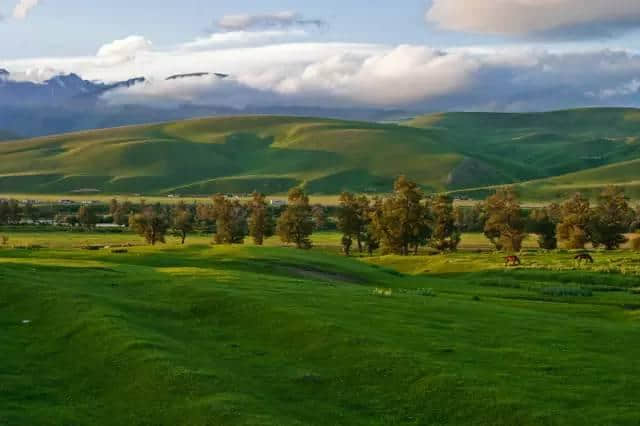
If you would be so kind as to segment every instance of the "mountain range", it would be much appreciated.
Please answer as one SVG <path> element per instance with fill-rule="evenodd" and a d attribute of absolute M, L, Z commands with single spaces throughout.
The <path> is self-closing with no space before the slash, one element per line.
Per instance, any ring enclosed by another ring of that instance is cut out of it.
<path fill-rule="evenodd" d="M 122 81 L 107 83 L 86 80 L 75 74 L 58 75 L 42 82 L 21 81 L 13 78 L 10 72 L 0 68 L 0 130 L 24 137 L 32 137 L 84 130 L 211 116 L 224 116 L 248 114 L 268 114 L 321 117 L 376 121 L 405 116 L 405 112 L 360 108 L 321 108 L 289 106 L 246 106 L 240 109 L 213 103 L 209 105 L 184 104 L 171 108 L 142 105 L 113 105 L 102 101 L 102 96 L 113 90 L 145 83 L 146 77 L 138 77 Z M 179 80 L 200 78 L 212 75 L 222 79 L 230 77 L 224 73 L 195 72 L 168 76 L 165 80 Z"/>

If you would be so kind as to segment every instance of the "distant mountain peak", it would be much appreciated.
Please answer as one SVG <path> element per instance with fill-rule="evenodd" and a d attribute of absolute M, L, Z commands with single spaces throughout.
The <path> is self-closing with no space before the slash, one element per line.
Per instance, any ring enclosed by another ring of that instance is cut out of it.
<path fill-rule="evenodd" d="M 195 73 L 190 73 L 178 74 L 172 75 L 166 78 L 167 81 L 171 80 L 175 80 L 187 78 L 198 78 L 212 75 L 219 78 L 223 79 L 228 77 L 230 75 L 221 73 L 199 72 L 193 72 Z"/>

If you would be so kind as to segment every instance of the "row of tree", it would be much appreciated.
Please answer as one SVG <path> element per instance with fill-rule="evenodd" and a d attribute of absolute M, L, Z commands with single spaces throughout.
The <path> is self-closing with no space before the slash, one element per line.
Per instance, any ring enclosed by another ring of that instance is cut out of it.
<path fill-rule="evenodd" d="M 421 247 L 429 247 L 439 251 L 456 251 L 463 232 L 483 232 L 497 250 L 519 252 L 527 235 L 536 233 L 541 249 L 554 249 L 561 245 L 566 248 L 581 249 L 588 244 L 613 250 L 626 242 L 625 233 L 632 229 L 640 229 L 640 206 L 635 212 L 620 187 L 608 187 L 600 194 L 595 205 L 579 193 L 563 203 L 530 210 L 523 209 L 513 188 L 505 187 L 473 207 L 455 207 L 452 198 L 446 195 L 426 197 L 417 184 L 402 176 L 395 181 L 393 193 L 386 197 L 371 198 L 346 192 L 342 194 L 332 219 L 342 234 L 341 243 L 345 254 L 350 255 L 354 249 L 371 254 L 381 248 L 383 253 L 406 255 L 418 253 Z M 76 213 L 61 212 L 56 217 L 56 222 L 93 229 L 100 220 L 131 228 L 152 244 L 163 242 L 169 232 L 184 241 L 190 233 L 199 230 L 214 233 L 214 242 L 218 244 L 241 244 L 248 237 L 261 246 L 265 239 L 277 234 L 283 243 L 290 243 L 301 249 L 310 249 L 312 232 L 326 228 L 329 221 L 327 208 L 319 205 L 312 206 L 303 190 L 295 187 L 289 194 L 287 205 L 281 209 L 269 206 L 264 195 L 257 193 L 246 203 L 220 195 L 213 196 L 211 204 L 146 205 L 143 200 L 139 205 L 112 200 L 103 215 L 97 214 L 96 207 L 82 206 Z M 40 216 L 37 208 L 29 203 L 22 205 L 14 200 L 0 200 L 0 224 L 17 224 L 24 217 L 34 220 Z"/>

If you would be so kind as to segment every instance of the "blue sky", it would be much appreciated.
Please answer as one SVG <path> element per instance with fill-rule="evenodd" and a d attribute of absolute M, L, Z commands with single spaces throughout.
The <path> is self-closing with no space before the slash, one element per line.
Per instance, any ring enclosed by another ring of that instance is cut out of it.
<path fill-rule="evenodd" d="M 325 0 L 321 1 L 277 0 L 242 0 L 226 1 L 182 0 L 178 2 L 167 0 L 112 0 L 108 2 L 88 2 L 84 0 L 41 0 L 25 20 L 7 19 L 0 26 L 0 39 L 13 41 L 1 44 L 0 59 L 36 56 L 67 56 L 93 54 L 104 43 L 133 34 L 141 34 L 160 45 L 169 45 L 193 39 L 211 29 L 214 21 L 226 15 L 267 13 L 285 10 L 293 10 L 305 16 L 324 20 L 328 24 L 326 29 L 313 35 L 316 40 L 400 44 L 405 43 L 434 45 L 443 47 L 455 45 L 497 43 L 505 42 L 504 38 L 437 30 L 434 25 L 425 24 L 424 14 L 430 2 L 423 0 L 403 0 L 399 2 L 391 2 L 387 0 Z M 3 4 L 3 16 L 11 16 L 13 5 L 5 0 Z"/>
<path fill-rule="evenodd" d="M 0 37 L 5 41 L 0 49 L 0 67 L 10 70 L 12 79 L 41 81 L 54 75 L 73 72 L 91 80 L 114 81 L 139 76 L 147 77 L 147 83 L 118 93 L 108 102 L 181 103 L 223 103 L 235 106 L 265 103 L 312 106 L 348 106 L 426 110 L 443 109 L 519 111 L 581 106 L 610 105 L 639 106 L 640 95 L 640 1 L 618 0 L 406 0 L 395 2 L 379 0 L 237 0 L 231 1 L 179 0 L 112 0 L 105 2 L 78 0 L 5 0 L 0 3 Z M 223 82 L 211 79 L 167 84 L 166 75 L 203 71 L 228 73 L 231 77 Z"/>

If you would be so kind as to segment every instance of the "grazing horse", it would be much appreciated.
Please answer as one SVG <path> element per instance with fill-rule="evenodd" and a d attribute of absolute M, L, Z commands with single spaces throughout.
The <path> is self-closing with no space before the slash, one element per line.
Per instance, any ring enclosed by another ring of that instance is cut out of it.
<path fill-rule="evenodd" d="M 519 257 L 514 255 L 510 256 L 507 256 L 505 259 L 505 266 L 518 266 L 522 264 L 522 263 Z"/>
<path fill-rule="evenodd" d="M 594 263 L 594 259 L 593 258 L 590 254 L 586 253 L 583 253 L 576 255 L 574 258 L 575 261 L 578 261 L 578 263 L 583 263 L 581 262 L 585 261 L 592 264 Z"/>

